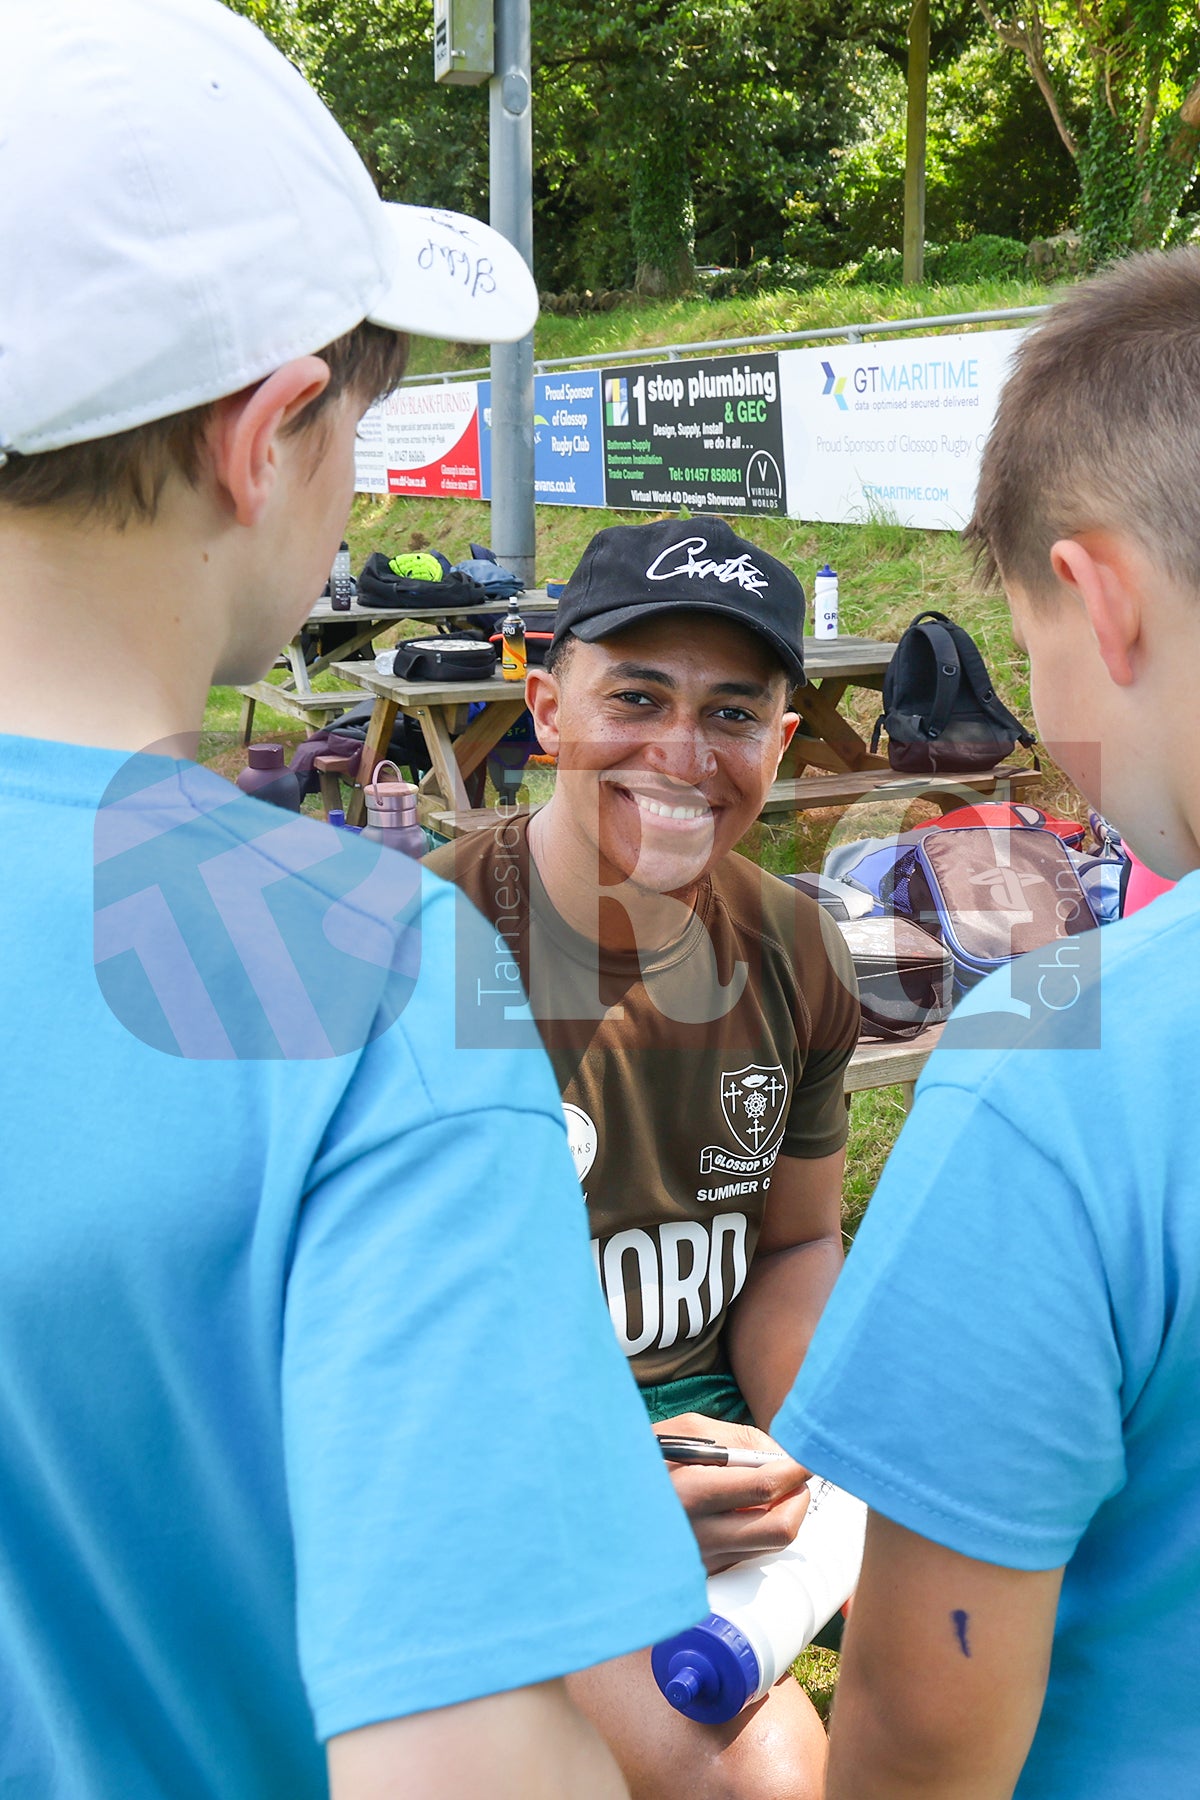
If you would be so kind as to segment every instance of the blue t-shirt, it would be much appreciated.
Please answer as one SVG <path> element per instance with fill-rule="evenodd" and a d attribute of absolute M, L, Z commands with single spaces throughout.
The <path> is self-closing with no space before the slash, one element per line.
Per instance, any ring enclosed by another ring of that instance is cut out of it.
<path fill-rule="evenodd" d="M 1200 1716 L 1195 1692 L 1200 1653 L 1200 1115 L 1195 1096 L 1200 1012 L 1200 872 L 1140 913 L 1072 943 L 1103 961 L 1092 977 L 1057 977 L 1056 996 L 1000 1049 L 942 1049 L 935 1053 L 800 1374 L 774 1429 L 792 1453 L 910 1530 L 968 1556 L 1020 1570 L 1066 1566 L 1046 1702 L 1017 1794 L 1067 1800 L 1140 1792 L 1161 1800 L 1193 1800 L 1200 1780 Z M 946 1033 L 983 1043 L 1012 1024 L 1009 985 L 1003 975 L 980 984 Z M 1011 987 L 1031 994 L 1055 961 L 1050 951 L 1024 959 Z"/>
<path fill-rule="evenodd" d="M 458 1048 L 454 1038 L 454 893 L 406 858 L 249 798 L 194 764 L 0 737 L 0 1790 L 45 1800 L 307 1800 L 327 1792 L 321 1739 L 357 1726 L 535 1682 L 625 1652 L 684 1626 L 706 1610 L 702 1568 L 596 1285 L 559 1099 L 544 1056 Z"/>

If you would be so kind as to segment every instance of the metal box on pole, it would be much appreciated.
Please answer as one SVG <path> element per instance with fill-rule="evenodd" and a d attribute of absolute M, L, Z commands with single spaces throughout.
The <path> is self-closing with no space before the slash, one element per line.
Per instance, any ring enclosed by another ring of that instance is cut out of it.
<path fill-rule="evenodd" d="M 457 85 L 480 85 L 489 80 L 494 72 L 494 0 L 434 0 L 434 77 L 436 82 Z"/>

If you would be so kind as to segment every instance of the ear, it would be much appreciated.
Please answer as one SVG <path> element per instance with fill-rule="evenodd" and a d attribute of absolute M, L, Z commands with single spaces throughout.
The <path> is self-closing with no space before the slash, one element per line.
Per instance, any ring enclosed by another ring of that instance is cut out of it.
<path fill-rule="evenodd" d="M 777 769 L 799 725 L 799 714 L 789 711 L 785 711 L 781 720 L 781 742 L 779 758 L 776 767 Z"/>
<path fill-rule="evenodd" d="M 548 755 L 557 755 L 561 746 L 558 722 L 560 695 L 558 683 L 554 675 L 539 665 L 528 670 L 526 682 L 526 703 L 532 717 L 537 740 Z"/>
<path fill-rule="evenodd" d="M 1102 660 L 1116 686 L 1131 686 L 1136 678 L 1135 655 L 1141 632 L 1142 590 L 1128 544 L 1117 535 L 1102 531 L 1093 531 L 1057 541 L 1050 550 L 1051 567 L 1059 582 L 1084 610 Z"/>
<path fill-rule="evenodd" d="M 280 437 L 286 427 L 324 391 L 331 377 L 328 365 L 316 356 L 304 356 L 282 366 L 255 386 L 218 402 L 208 438 L 214 476 L 228 495 L 237 523 L 250 527 L 258 522 L 274 492 L 279 470 Z"/>

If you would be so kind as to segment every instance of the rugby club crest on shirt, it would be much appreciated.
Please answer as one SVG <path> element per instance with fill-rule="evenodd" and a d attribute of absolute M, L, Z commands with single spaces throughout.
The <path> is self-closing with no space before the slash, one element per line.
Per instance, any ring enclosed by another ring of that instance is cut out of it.
<path fill-rule="evenodd" d="M 772 1167 L 778 1155 L 789 1095 L 789 1084 L 781 1064 L 767 1067 L 752 1064 L 738 1070 L 724 1072 L 720 1079 L 720 1100 L 724 1120 L 737 1148 L 709 1145 L 700 1152 L 700 1173 L 707 1174 L 714 1172 L 754 1176 Z"/>

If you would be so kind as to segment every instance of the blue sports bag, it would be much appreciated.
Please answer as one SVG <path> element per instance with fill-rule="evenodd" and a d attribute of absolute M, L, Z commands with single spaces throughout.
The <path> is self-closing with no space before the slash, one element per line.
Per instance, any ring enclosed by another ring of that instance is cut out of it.
<path fill-rule="evenodd" d="M 1056 834 L 1042 829 L 994 830 L 982 826 L 932 830 L 897 858 L 880 894 L 883 904 L 941 938 L 953 957 L 956 986 L 962 991 L 1015 958 L 1047 944 L 1094 928 L 1097 922 L 1069 854 Z"/>

